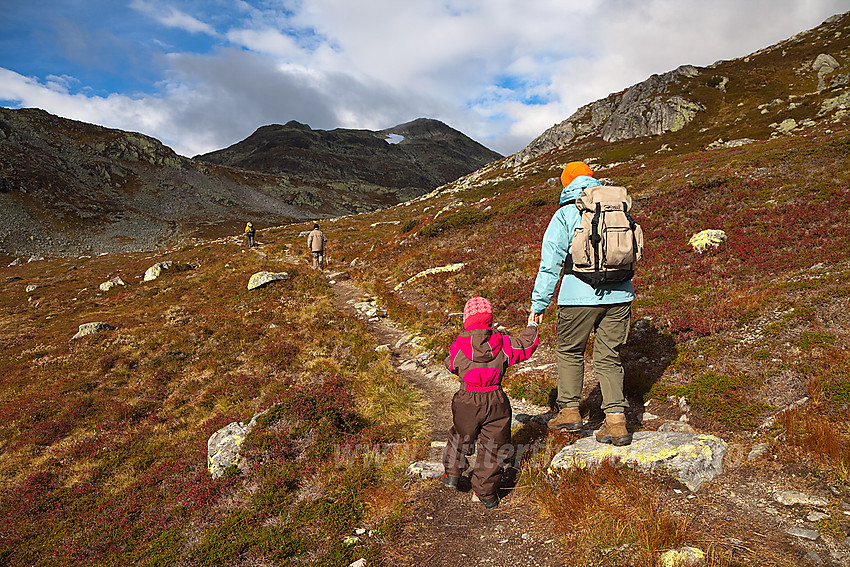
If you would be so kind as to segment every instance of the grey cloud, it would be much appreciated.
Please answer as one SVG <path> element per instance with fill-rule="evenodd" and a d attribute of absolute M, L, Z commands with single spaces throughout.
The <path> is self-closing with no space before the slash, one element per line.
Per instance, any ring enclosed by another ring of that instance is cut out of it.
<path fill-rule="evenodd" d="M 329 129 L 341 127 L 385 128 L 416 117 L 428 115 L 429 109 L 436 110 L 434 102 L 382 83 L 365 81 L 343 73 L 325 73 L 282 70 L 269 58 L 248 52 L 225 50 L 214 57 L 176 56 L 173 61 L 173 75 L 166 97 L 172 116 L 171 129 L 180 136 L 186 147 L 194 145 L 189 141 L 192 137 L 218 143 L 217 147 L 203 150 L 219 149 L 245 138 L 260 126 L 296 120 L 317 129 Z M 344 124 L 353 120 L 358 124 Z"/>

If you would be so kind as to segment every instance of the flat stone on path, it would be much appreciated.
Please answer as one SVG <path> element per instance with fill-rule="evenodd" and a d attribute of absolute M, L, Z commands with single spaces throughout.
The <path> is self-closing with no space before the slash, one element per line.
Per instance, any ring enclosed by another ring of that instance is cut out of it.
<path fill-rule="evenodd" d="M 820 535 L 819 531 L 802 528 L 795 527 L 788 530 L 787 533 L 794 536 L 814 541 L 817 540 Z"/>
<path fill-rule="evenodd" d="M 593 435 L 580 439 L 562 450 L 551 460 L 550 471 L 560 469 L 596 467 L 607 461 L 613 463 L 617 462 L 644 470 L 664 470 L 669 471 L 692 491 L 697 491 L 702 483 L 711 480 L 723 472 L 722 460 L 726 452 L 726 443 L 718 437 L 703 434 L 676 432 L 641 431 L 634 433 L 632 444 L 620 447 L 597 442 Z"/>
<path fill-rule="evenodd" d="M 829 503 L 826 499 L 806 494 L 798 491 L 789 490 L 787 491 L 779 492 L 774 494 L 774 498 L 777 502 L 786 506 L 801 505 L 820 507 L 828 507 Z"/>
<path fill-rule="evenodd" d="M 425 479 L 441 478 L 444 471 L 443 465 L 441 461 L 417 461 L 408 466 L 408 475 Z"/>

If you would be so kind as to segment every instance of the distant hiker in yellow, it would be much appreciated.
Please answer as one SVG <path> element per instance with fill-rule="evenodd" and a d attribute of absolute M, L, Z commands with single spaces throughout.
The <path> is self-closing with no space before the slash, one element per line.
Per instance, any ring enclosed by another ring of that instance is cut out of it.
<path fill-rule="evenodd" d="M 244 233 L 246 235 L 248 242 L 250 248 L 254 247 L 254 238 L 255 230 L 253 225 L 250 221 L 246 225 Z"/>
<path fill-rule="evenodd" d="M 312 268 L 324 269 L 324 247 L 327 239 L 323 232 L 319 228 L 318 223 L 314 223 L 314 228 L 309 234 L 307 240 L 307 248 L 311 251 L 313 259 Z"/>

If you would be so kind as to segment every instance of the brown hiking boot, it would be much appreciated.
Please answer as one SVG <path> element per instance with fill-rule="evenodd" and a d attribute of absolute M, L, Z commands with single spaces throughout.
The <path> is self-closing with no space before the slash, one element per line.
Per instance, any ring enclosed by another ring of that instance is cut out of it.
<path fill-rule="evenodd" d="M 578 407 L 569 407 L 567 408 L 562 408 L 556 416 L 548 421 L 548 427 L 551 429 L 557 429 L 571 431 L 576 431 L 581 429 L 583 423 Z"/>
<path fill-rule="evenodd" d="M 623 446 L 631 443 L 632 437 L 626 427 L 625 413 L 607 413 L 602 426 L 596 434 L 596 440 L 601 443 L 609 443 L 616 446 Z"/>

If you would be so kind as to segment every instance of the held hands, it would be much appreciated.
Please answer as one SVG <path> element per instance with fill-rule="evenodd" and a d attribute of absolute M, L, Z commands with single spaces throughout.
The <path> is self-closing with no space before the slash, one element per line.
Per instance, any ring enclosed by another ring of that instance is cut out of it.
<path fill-rule="evenodd" d="M 532 325 L 537 326 L 541 323 L 542 325 L 544 314 L 542 313 L 537 314 L 530 311 L 528 319 L 528 325 Z"/>

